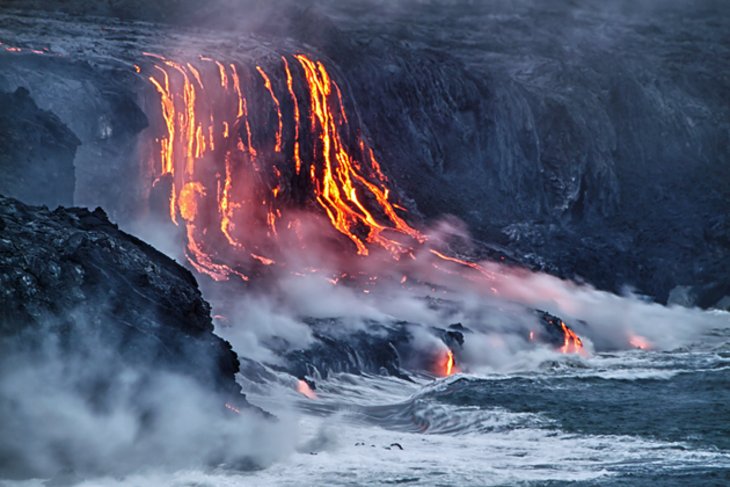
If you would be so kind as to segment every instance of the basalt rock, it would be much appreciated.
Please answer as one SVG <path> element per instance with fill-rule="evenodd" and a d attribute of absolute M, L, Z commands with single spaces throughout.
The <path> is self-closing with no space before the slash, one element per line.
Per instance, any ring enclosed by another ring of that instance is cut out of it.
<path fill-rule="evenodd" d="M 509 247 L 528 265 L 567 278 L 582 278 L 601 288 L 618 291 L 628 284 L 664 303 L 675 285 L 697 286 L 700 306 L 711 306 L 727 293 L 730 264 L 726 217 L 730 212 L 728 132 L 730 121 L 727 100 L 730 66 L 725 36 L 729 20 L 728 11 L 715 2 L 613 2 L 504 2 L 406 2 L 369 2 L 369 8 L 345 2 L 332 2 L 318 11 L 350 41 L 345 44 L 321 35 L 305 39 L 325 52 L 341 67 L 364 121 L 395 180 L 428 219 L 450 212 L 465 220 L 476 237 Z"/>
<path fill-rule="evenodd" d="M 332 373 L 347 373 L 359 375 L 364 373 L 389 375 L 408 379 L 406 369 L 415 370 L 402 362 L 401 351 L 408 349 L 412 337 L 405 323 L 401 323 L 396 326 L 390 326 L 377 323 L 369 323 L 367 331 L 349 329 L 336 319 L 310 320 L 309 325 L 313 331 L 314 343 L 307 348 L 294 350 L 285 353 L 283 370 L 301 379 L 308 378 L 326 378 Z"/>
<path fill-rule="evenodd" d="M 71 131 L 74 150 L 63 167 L 57 164 L 38 164 L 37 169 L 41 177 L 37 177 L 33 189 L 40 192 L 65 191 L 63 200 L 26 199 L 25 194 L 16 194 L 0 186 L 0 192 L 34 204 L 96 207 L 101 205 L 117 222 L 131 217 L 144 192 L 138 183 L 141 177 L 140 158 L 137 154 L 138 135 L 148 124 L 148 119 L 136 102 L 130 84 L 131 74 L 119 70 L 69 58 L 64 55 L 48 55 L 19 52 L 0 57 L 0 71 L 7 89 L 30 92 L 37 106 L 55 113 L 54 124 L 61 123 Z M 4 104 L 1 117 L 11 117 L 12 126 L 21 132 L 10 147 L 33 147 L 34 151 L 50 150 L 45 162 L 54 162 L 53 158 L 65 157 L 66 152 L 54 146 L 53 137 L 41 137 L 38 123 L 29 128 L 21 124 L 15 109 Z M 10 157 L 7 164 L 16 164 L 24 159 Z M 72 181 L 71 196 L 67 196 L 67 180 Z"/>
<path fill-rule="evenodd" d="M 442 328 L 401 321 L 391 322 L 365 321 L 365 328 L 349 326 L 339 319 L 310 319 L 307 323 L 313 332 L 313 341 L 307 348 L 289 349 L 289 344 L 282 339 L 269 345 L 283 358 L 281 363 L 270 366 L 304 380 L 314 389 L 318 379 L 327 379 L 330 374 L 344 373 L 356 375 L 364 374 L 393 376 L 410 381 L 411 374 L 444 375 L 445 347 L 451 350 L 457 365 L 466 344 L 473 335 L 473 330 L 458 323 Z M 573 351 L 578 351 L 582 344 L 569 341 L 563 327 L 567 327 L 561 318 L 540 310 L 525 310 L 536 317 L 524 335 L 536 344 L 546 345 L 555 349 L 566 347 Z M 249 363 L 242 373 L 249 380 L 259 383 L 266 372 L 258 363 Z M 586 323 L 579 323 L 582 329 Z"/>
<path fill-rule="evenodd" d="M 32 204 L 59 205 L 72 205 L 75 183 L 74 157 L 80 141 L 62 122 L 54 113 L 39 109 L 29 92 L 23 88 L 19 88 L 13 93 L 0 93 L 0 173 L 0 193 L 12 196 Z"/>
<path fill-rule="evenodd" d="M 0 196 L 0 344 L 0 359 L 21 346 L 33 354 L 51 338 L 55 339 L 62 353 L 76 360 L 98 355 L 96 348 L 106 350 L 104 363 L 89 361 L 90 382 L 103 382 L 115 376 L 117 370 L 130 367 L 142 374 L 165 371 L 194 379 L 205 390 L 218 394 L 240 407 L 248 405 L 234 378 L 239 369 L 239 362 L 229 343 L 214 335 L 209 306 L 203 299 L 193 275 L 177 263 L 143 242 L 119 230 L 100 209 L 59 208 L 53 211 L 43 207 L 28 206 L 16 200 Z"/>

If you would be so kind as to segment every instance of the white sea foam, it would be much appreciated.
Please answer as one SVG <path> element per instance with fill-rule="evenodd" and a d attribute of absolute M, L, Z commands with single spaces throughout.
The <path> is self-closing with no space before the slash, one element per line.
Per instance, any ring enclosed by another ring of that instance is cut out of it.
<path fill-rule="evenodd" d="M 667 469 L 709 465 L 730 468 L 728 457 L 719 452 L 688 450 L 677 444 L 649 441 L 633 437 L 577 435 L 545 429 L 528 428 L 482 435 L 428 435 L 390 431 L 376 427 L 354 424 L 342 415 L 322 418 L 304 415 L 299 426 L 317 448 L 298 452 L 284 461 L 265 470 L 249 473 L 234 473 L 223 471 L 180 471 L 172 473 L 146 472 L 120 479 L 94 479 L 78 484 L 85 487 L 128 486 L 150 487 L 162 485 L 185 486 L 240 486 L 381 485 L 395 483 L 410 483 L 417 485 L 500 485 L 520 482 L 596 480 L 609 477 L 618 471 L 635 468 Z"/>

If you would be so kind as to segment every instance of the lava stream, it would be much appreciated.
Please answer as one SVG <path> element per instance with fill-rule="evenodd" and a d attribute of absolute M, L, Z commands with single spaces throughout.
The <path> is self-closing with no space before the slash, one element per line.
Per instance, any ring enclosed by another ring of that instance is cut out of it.
<path fill-rule="evenodd" d="M 401 216 L 405 209 L 392 200 L 388 181 L 373 151 L 346 113 L 341 89 L 323 63 L 303 54 L 280 57 L 274 67 L 249 67 L 205 56 L 179 63 L 155 53 L 144 53 L 144 61 L 133 68 L 151 83 L 158 97 L 162 129 L 150 158 L 151 169 L 157 177 L 152 191 L 166 192 L 168 218 L 185 229 L 187 259 L 197 271 L 219 281 L 235 278 L 243 281 L 273 265 L 289 266 L 292 246 L 305 247 L 309 242 L 300 217 L 304 208 L 318 207 L 332 231 L 346 238 L 360 257 L 371 256 L 375 250 L 397 262 L 404 256 L 413 259 L 428 239 Z M 496 276 L 484 267 L 428 247 L 429 253 L 444 264 L 432 266 L 443 272 L 485 281 L 496 294 Z M 583 350 L 581 339 L 563 323 L 564 343 L 560 351 L 571 353 Z M 457 370 L 451 353 L 444 367 L 447 376 Z M 311 271 L 294 266 L 288 271 L 297 276 Z M 464 275 L 463 270 L 474 270 L 474 277 Z"/>

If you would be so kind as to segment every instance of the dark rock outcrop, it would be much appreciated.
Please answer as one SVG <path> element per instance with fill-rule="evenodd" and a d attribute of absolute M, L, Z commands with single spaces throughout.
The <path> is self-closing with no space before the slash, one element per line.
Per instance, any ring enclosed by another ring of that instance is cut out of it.
<path fill-rule="evenodd" d="M 111 357 L 120 364 L 151 370 L 166 370 L 192 377 L 206 389 L 245 404 L 234 378 L 239 369 L 238 360 L 229 343 L 214 335 L 209 306 L 203 298 L 191 273 L 147 244 L 121 231 L 109 221 L 101 208 L 91 212 L 85 209 L 59 208 L 54 211 L 25 205 L 14 199 L 0 197 L 0 341 L 3 345 L 16 344 L 19 338 L 26 345 L 45 340 L 48 333 L 56 333 L 63 340 L 90 329 L 97 333 L 99 346 L 113 348 Z"/>
<path fill-rule="evenodd" d="M 75 184 L 74 158 L 80 141 L 53 113 L 39 109 L 27 90 L 19 87 L 14 93 L 0 93 L 0 174 L 0 193 L 18 198 L 30 204 L 41 204 L 50 206 L 63 205 L 72 205 Z"/>
<path fill-rule="evenodd" d="M 68 206 L 103 207 L 115 221 L 127 221 L 138 207 L 138 202 L 147 191 L 138 182 L 145 179 L 140 162 L 143 157 L 138 152 L 138 135 L 148 124 L 147 118 L 135 100 L 132 74 L 120 69 L 117 64 L 103 66 L 63 55 L 35 54 L 24 51 L 0 57 L 0 70 L 3 76 L 3 84 L 10 90 L 23 88 L 29 91 L 38 107 L 53 112 L 81 141 L 73 161 L 74 172 L 64 175 L 75 179 L 71 200 L 64 200 L 63 204 Z M 14 110 L 3 108 L 3 116 L 11 117 L 16 124 Z M 52 203 L 40 200 L 25 200 L 21 195 L 20 200 L 35 204 Z"/>
<path fill-rule="evenodd" d="M 442 375 L 445 361 L 444 351 L 447 346 L 458 363 L 466 342 L 470 340 L 474 331 L 458 322 L 445 328 L 431 327 L 404 321 L 383 322 L 367 321 L 364 328 L 352 328 L 338 319 L 311 319 L 306 322 L 312 330 L 313 340 L 307 348 L 288 350 L 289 344 L 280 338 L 268 345 L 282 356 L 282 363 L 269 365 L 274 369 L 284 371 L 300 379 L 312 380 L 310 387 L 316 384 L 316 380 L 328 378 L 330 374 L 344 373 L 356 375 L 364 374 L 387 375 L 409 380 L 411 374 Z M 515 327 L 515 334 L 521 334 L 537 344 L 544 344 L 558 349 L 566 343 L 561 318 L 539 310 L 525 310 L 535 315 L 530 334 L 519 326 Z M 255 382 L 261 380 L 262 373 L 257 364 L 247 364 L 243 375 Z"/>
<path fill-rule="evenodd" d="M 340 373 L 361 374 L 365 373 L 389 375 L 407 379 L 406 366 L 413 364 L 402 363 L 401 356 L 402 350 L 409 350 L 412 337 L 408 329 L 409 324 L 403 323 L 384 325 L 374 322 L 368 323 L 368 330 L 351 331 L 336 319 L 310 320 L 309 324 L 313 331 L 314 342 L 307 348 L 294 350 L 284 354 L 284 366 L 279 368 L 301 379 L 306 377 L 317 378 L 326 378 L 332 373 Z"/>
<path fill-rule="evenodd" d="M 214 335 L 209 306 L 203 298 L 191 273 L 147 244 L 119 230 L 100 209 L 59 208 L 53 211 L 0 196 L 0 418 L 0 476 L 4 479 L 53 478 L 56 482 L 75 483 L 91 475 L 125 475 L 153 465 L 187 469 L 193 466 L 223 466 L 239 470 L 255 468 L 271 460 L 239 439 L 257 430 L 264 436 L 271 424 L 269 415 L 248 403 L 234 377 L 240 364 L 229 343 Z"/>

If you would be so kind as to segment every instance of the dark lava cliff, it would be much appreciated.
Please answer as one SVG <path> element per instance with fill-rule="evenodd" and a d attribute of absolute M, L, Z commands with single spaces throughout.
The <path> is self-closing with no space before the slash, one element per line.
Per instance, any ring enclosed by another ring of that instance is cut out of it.
<path fill-rule="evenodd" d="M 53 113 L 39 109 L 25 88 L 19 88 L 13 93 L 0 93 L 0 146 L 2 150 L 0 154 L 0 193 L 18 198 L 30 204 L 61 205 L 72 206 L 75 184 L 74 158 L 80 141 Z"/>
<path fill-rule="evenodd" d="M 73 16 L 92 14 L 125 20 L 149 20 L 173 26 L 172 30 L 214 28 L 218 35 L 242 35 L 266 49 L 297 47 L 323 54 L 334 63 L 348 92 L 348 111 L 358 113 L 383 164 L 415 211 L 427 222 L 449 213 L 463 219 L 478 240 L 502 247 L 525 265 L 619 292 L 627 285 L 658 300 L 713 307 L 730 293 L 730 211 L 729 110 L 730 76 L 727 34 L 730 29 L 730 8 L 718 1 L 581 2 L 497 1 L 355 1 L 267 2 L 218 0 L 201 7 L 198 2 L 65 2 L 62 6 L 38 0 L 3 4 Z M 123 77 L 98 71 L 96 85 L 119 85 Z M 32 26 L 25 25 L 24 41 L 33 40 Z M 128 123 L 130 138 L 142 126 Z M 113 37 L 120 47 L 133 37 Z M 13 89 L 23 78 L 8 75 Z M 108 174 L 126 174 L 115 165 Z M 82 79 L 91 79 L 85 66 Z"/>
<path fill-rule="evenodd" d="M 475 238 L 472 258 L 504 253 L 508 261 L 614 291 L 628 286 L 659 301 L 730 309 L 730 8 L 717 1 L 577 2 L 435 0 L 363 1 L 251 1 L 129 0 L 89 1 L 0 0 L 0 88 L 9 93 L 0 95 L 0 194 L 0 207 L 0 417 L 14 419 L 0 423 L 0 469 L 17 476 L 52 475 L 65 468 L 108 472 L 118 457 L 92 442 L 65 448 L 70 433 L 53 428 L 77 423 L 55 415 L 74 410 L 78 398 L 93 430 L 120 409 L 132 412 L 136 421 L 120 435 L 127 471 L 167 451 L 179 465 L 191 457 L 209 464 L 224 463 L 231 442 L 246 436 L 209 416 L 173 417 L 171 431 L 160 426 L 191 397 L 226 419 L 247 405 L 234 378 L 240 366 L 228 343 L 214 335 L 209 308 L 189 271 L 110 222 L 106 215 L 130 227 L 147 212 L 153 176 L 141 154 L 149 152 L 160 117 L 157 92 L 133 68 L 145 51 L 188 56 L 209 52 L 240 63 L 278 61 L 281 53 L 307 52 L 324 61 L 343 88 L 345 106 L 381 162 L 414 226 L 426 227 L 448 214 L 463 219 Z M 287 353 L 280 368 L 300 377 L 343 371 L 403 375 L 403 368 L 427 369 L 406 356 L 409 338 L 401 325 L 386 329 L 380 342 L 366 335 L 341 338 L 325 322 L 317 324 L 314 346 Z M 467 330 L 447 328 L 428 331 L 458 354 Z M 26 204 L 101 206 L 98 210 L 34 207 Z M 202 452 L 188 440 L 202 435 L 215 449 Z M 157 448 L 159 441 L 186 446 L 187 450 Z M 24 438 L 42 438 L 47 443 L 26 447 Z M 199 426 L 176 437 L 175 429 Z M 293 111 L 282 97 L 283 112 Z"/>
<path fill-rule="evenodd" d="M 234 452 L 225 433 L 243 435 L 236 423 L 218 429 L 221 421 L 231 421 L 237 416 L 223 406 L 227 404 L 238 410 L 250 408 L 234 378 L 240 364 L 229 343 L 214 335 L 209 306 L 203 299 L 191 273 L 143 242 L 117 229 L 100 210 L 33 207 L 0 195 L 0 417 L 0 469 L 7 475 L 20 477 L 53 476 L 60 472 L 127 471 L 155 460 L 185 465 L 189 462 L 221 463 Z M 184 446 L 204 432 L 217 437 L 221 445 Z M 156 458 L 160 440 L 171 445 L 169 459 Z"/>
<path fill-rule="evenodd" d="M 333 2 L 321 9 L 331 20 L 322 29 L 295 22 L 303 36 L 338 62 L 350 83 L 364 119 L 397 180 L 427 219 L 451 212 L 464 220 L 477 238 L 505 245 L 533 266 L 561 276 L 584 279 L 600 287 L 619 292 L 626 284 L 665 302 L 676 285 L 695 285 L 693 303 L 710 307 L 730 291 L 726 277 L 730 271 L 730 185 L 730 104 L 730 55 L 726 42 L 730 24 L 730 9 L 717 2 L 611 2 L 426 2 Z"/>
<path fill-rule="evenodd" d="M 49 210 L 45 208 L 27 206 L 16 200 L 3 197 L 0 201 L 1 258 L 0 275 L 3 289 L 0 304 L 0 324 L 4 339 L 18 335 L 33 339 L 34 330 L 40 333 L 50 321 L 59 333 L 72 333 L 80 320 L 98 327 L 99 332 L 120 343 L 119 358 L 133 364 L 166 368 L 193 376 L 210 389 L 234 395 L 240 392 L 233 379 L 239 364 L 228 343 L 214 335 L 209 306 L 203 299 L 191 273 L 145 243 L 121 231 L 109 221 L 101 209 L 90 211 L 76 208 Z"/>

